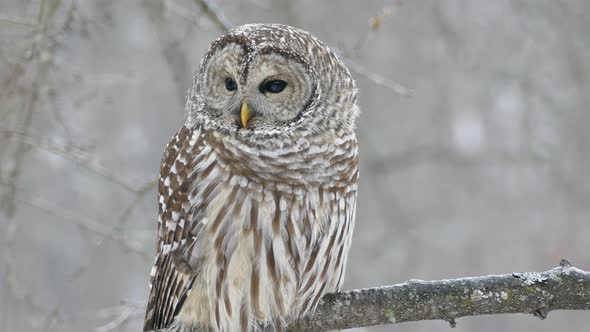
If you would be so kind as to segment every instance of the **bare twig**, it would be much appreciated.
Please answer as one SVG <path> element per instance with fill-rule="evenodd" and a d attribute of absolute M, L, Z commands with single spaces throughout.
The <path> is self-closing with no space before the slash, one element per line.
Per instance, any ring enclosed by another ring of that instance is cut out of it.
<path fill-rule="evenodd" d="M 145 6 L 149 14 L 150 20 L 154 27 L 155 35 L 161 47 L 161 52 L 173 76 L 179 101 L 183 104 L 186 97 L 186 90 L 183 83 L 185 81 L 186 69 L 188 67 L 186 54 L 181 50 L 182 40 L 186 40 L 186 36 L 177 38 L 170 29 L 170 25 L 164 20 L 162 6 L 170 6 L 173 2 L 148 2 Z"/>
<path fill-rule="evenodd" d="M 47 45 L 46 38 L 48 19 L 53 13 L 53 11 L 46 12 L 45 7 L 45 1 L 41 1 L 37 21 L 40 30 L 39 37 L 34 39 L 31 46 L 34 54 L 39 55 L 34 58 L 35 70 L 34 76 L 30 90 L 30 95 L 26 103 L 23 111 L 24 115 L 22 126 L 22 130 L 25 134 L 29 131 L 37 104 L 42 79 L 49 63 L 42 55 L 51 53 L 51 45 Z M 21 173 L 21 167 L 25 153 L 27 152 L 27 147 L 22 141 L 18 141 L 14 156 L 14 165 L 9 175 L 9 178 L 12 184 L 9 188 L 4 196 L 0 198 L 0 209 L 4 210 L 7 217 L 11 218 L 14 214 L 15 184 Z"/>
<path fill-rule="evenodd" d="M 66 298 L 68 288 L 76 282 L 95 262 L 99 255 L 103 253 L 103 248 L 107 239 L 115 241 L 127 249 L 136 253 L 146 259 L 147 254 L 142 249 L 142 244 L 131 240 L 129 237 L 126 237 L 123 231 L 123 227 L 129 219 L 131 213 L 136 206 L 150 190 L 156 184 L 156 180 L 146 182 L 138 191 L 134 200 L 125 210 L 122 214 L 118 222 L 109 230 L 99 222 L 95 222 L 90 218 L 80 218 L 79 225 L 102 236 L 96 244 L 94 251 L 87 259 L 71 276 L 64 291 L 58 297 L 57 302 L 47 316 L 45 320 L 47 328 L 51 327 L 55 319 L 59 316 L 62 305 Z M 120 316 L 108 324 L 100 328 L 100 331 L 109 331 L 126 322 L 137 309 L 133 310 L 127 308 L 121 312 Z M 36 201 L 35 206 L 44 209 L 44 205 Z M 49 211 L 56 209 L 46 209 Z"/>
<path fill-rule="evenodd" d="M 142 250 L 144 244 L 132 240 L 118 233 L 114 232 L 108 227 L 106 222 L 95 219 L 89 216 L 86 216 L 78 211 L 71 210 L 57 205 L 40 196 L 33 195 L 22 189 L 16 187 L 15 189 L 18 195 L 15 199 L 17 203 L 24 204 L 43 211 L 49 214 L 56 216 L 58 220 L 71 221 L 77 224 L 80 228 L 88 231 L 102 238 L 114 241 L 126 249 L 142 257 L 146 260 L 151 260 L 151 255 Z M 128 211 L 130 208 L 129 206 L 122 215 L 120 220 L 126 220 Z M 7 186 L 10 184 L 0 181 L 0 186 Z M 144 193 L 139 194 L 143 197 Z"/>
<path fill-rule="evenodd" d="M 563 259 L 560 266 L 545 272 L 530 272 L 433 281 L 409 281 L 403 284 L 350 291 L 326 295 L 313 315 L 290 327 L 289 331 L 322 331 L 415 321 L 430 320 L 445 320 L 454 327 L 456 318 L 468 316 L 514 313 L 532 314 L 543 319 L 553 310 L 590 310 L 590 273 L 574 267 Z"/>
<path fill-rule="evenodd" d="M 205 14 L 211 18 L 211 19 L 218 28 L 224 32 L 230 30 L 234 25 L 228 20 L 219 6 L 212 0 L 195 0 L 197 4 L 201 7 Z"/>
<path fill-rule="evenodd" d="M 365 67 L 349 58 L 344 57 L 343 59 L 346 64 L 350 70 L 368 79 L 374 83 L 389 89 L 398 94 L 405 97 L 414 97 L 414 92 L 410 89 L 401 84 L 396 82 L 366 68 Z"/>
<path fill-rule="evenodd" d="M 391 16 L 394 12 L 396 7 L 389 5 L 384 7 L 375 15 L 373 16 L 369 19 L 369 27 L 370 25 L 372 31 L 376 31 L 380 29 L 384 22 L 387 17 Z"/>
<path fill-rule="evenodd" d="M 105 324 L 101 326 L 95 328 L 95 332 L 107 332 L 115 330 L 119 328 L 127 322 L 135 318 L 142 317 L 144 313 L 145 307 L 142 303 L 136 303 L 126 301 L 118 306 L 113 307 L 99 310 L 99 314 L 103 316 L 115 317 Z"/>
<path fill-rule="evenodd" d="M 5 243 L 3 248 L 4 270 L 4 278 L 3 287 L 9 291 L 14 291 L 13 284 L 19 279 L 15 276 L 14 267 L 15 255 L 13 251 L 16 243 L 15 235 L 19 224 L 13 219 L 16 207 L 16 201 L 21 197 L 18 197 L 16 183 L 21 174 L 21 168 L 29 147 L 20 140 L 16 146 L 13 158 L 14 162 L 11 169 L 8 173 L 8 182 L 6 185 L 7 189 L 0 193 L 0 211 L 3 211 L 8 221 L 2 227 L 6 230 L 2 235 L 2 239 Z M 47 69 L 49 65 L 48 57 L 43 55 L 50 54 L 52 45 L 47 42 L 47 26 L 48 18 L 53 12 L 49 13 L 45 11 L 45 1 L 41 1 L 36 22 L 19 22 L 27 26 L 33 27 L 35 31 L 38 30 L 38 35 L 33 38 L 31 44 L 31 52 L 34 56 L 31 62 L 31 66 L 34 67 L 34 71 L 32 81 L 30 84 L 30 93 L 27 97 L 22 110 L 23 116 L 21 130 L 25 134 L 29 132 L 33 119 L 33 115 L 36 110 L 41 86 Z M 22 297 L 32 297 L 27 292 Z M 16 20 L 10 23 L 17 24 Z M 32 301 L 26 301 L 32 303 Z"/>
<path fill-rule="evenodd" d="M 25 26 L 33 28 L 37 27 L 37 22 L 28 19 L 15 16 L 12 16 L 4 14 L 0 14 L 0 23 L 4 23 L 8 24 L 19 25 Z"/>
<path fill-rule="evenodd" d="M 18 139 L 19 144 L 29 146 L 56 154 L 75 162 L 82 167 L 125 189 L 130 192 L 139 193 L 141 189 L 130 184 L 121 179 L 113 172 L 93 160 L 94 156 L 85 150 L 75 146 L 60 144 L 48 138 L 33 135 L 24 131 L 0 128 L 0 133 L 6 133 L 12 139 Z"/>
<path fill-rule="evenodd" d="M 547 162 L 541 156 L 530 153 L 512 153 L 500 150 L 488 150 L 484 156 L 478 156 L 475 159 L 473 156 L 465 155 L 450 147 L 442 145 L 432 145 L 426 144 L 412 147 L 400 152 L 379 158 L 370 164 L 370 169 L 377 174 L 382 174 L 405 170 L 423 163 L 446 163 L 456 165 L 467 165 L 496 166 L 499 164 L 513 164 L 536 163 Z"/>

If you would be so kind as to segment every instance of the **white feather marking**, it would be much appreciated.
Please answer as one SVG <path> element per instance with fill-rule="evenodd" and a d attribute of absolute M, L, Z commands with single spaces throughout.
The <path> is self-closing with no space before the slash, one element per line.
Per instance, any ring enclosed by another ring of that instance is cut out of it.
<path fill-rule="evenodd" d="M 348 139 L 344 138 L 346 139 L 339 138 L 341 137 L 336 137 L 335 141 L 335 145 L 341 145 L 348 141 Z"/>
<path fill-rule="evenodd" d="M 262 192 L 263 188 L 260 184 L 253 181 L 250 181 L 248 185 L 248 189 L 250 189 L 254 191 L 259 194 L 260 193 Z"/>
<path fill-rule="evenodd" d="M 180 218 L 180 213 L 176 211 L 172 211 L 172 217 L 173 221 L 178 222 L 179 216 Z"/>
<path fill-rule="evenodd" d="M 225 169 L 226 168 L 228 164 L 222 159 L 224 158 L 219 158 L 218 157 L 217 162 L 220 167 Z"/>
<path fill-rule="evenodd" d="M 189 144 L 191 147 L 194 146 L 197 140 L 200 135 L 201 134 L 197 131 L 194 131 L 189 142 Z"/>
<path fill-rule="evenodd" d="M 282 183 L 277 183 L 276 186 L 277 190 L 281 191 L 282 192 L 286 192 L 291 193 L 292 191 L 292 187 L 290 185 Z"/>
<path fill-rule="evenodd" d="M 248 182 L 249 182 L 247 178 L 245 177 L 241 177 L 240 180 L 240 186 L 246 188 L 248 186 Z"/>
<path fill-rule="evenodd" d="M 182 207 L 185 213 L 188 213 L 190 210 L 192 206 L 190 202 L 190 198 L 188 202 L 184 202 L 182 203 Z"/>
<path fill-rule="evenodd" d="M 304 191 L 303 190 L 301 187 L 293 187 L 293 193 L 298 196 L 303 196 Z"/>
<path fill-rule="evenodd" d="M 279 156 L 280 156 L 281 152 L 283 152 L 278 149 L 273 149 L 270 146 L 268 150 L 264 150 L 260 152 L 263 156 L 271 158 L 275 158 Z"/>
<path fill-rule="evenodd" d="M 156 265 L 153 265 L 150 272 L 150 276 L 153 277 L 155 276 L 157 269 Z M 150 285 L 151 287 L 151 282 Z"/>
<path fill-rule="evenodd" d="M 264 200 L 268 202 L 269 201 L 273 200 L 274 197 L 273 194 L 272 190 L 268 189 L 269 188 L 264 188 L 263 191 L 264 196 Z M 273 206 L 274 208 L 274 203 Z"/>
<path fill-rule="evenodd" d="M 212 147 L 208 145 L 204 145 L 200 146 L 200 154 L 204 156 L 207 155 L 207 156 L 211 153 L 212 149 Z"/>
<path fill-rule="evenodd" d="M 279 207 L 280 211 L 285 211 L 287 207 L 286 198 L 285 200 L 284 196 L 281 196 L 279 202 Z"/>
<path fill-rule="evenodd" d="M 322 153 L 326 152 L 327 148 L 327 145 L 311 145 L 309 149 L 309 153 L 314 154 Z"/>
<path fill-rule="evenodd" d="M 167 188 L 170 184 L 170 178 L 171 177 L 167 176 L 164 182 L 164 184 Z"/>
<path fill-rule="evenodd" d="M 178 223 L 169 222 L 167 224 L 166 222 L 166 227 L 168 231 L 175 231 L 177 224 Z"/>
<path fill-rule="evenodd" d="M 211 165 L 217 158 L 217 157 L 216 153 L 212 152 L 207 154 L 207 159 L 202 162 L 202 165 L 198 166 L 202 169 L 205 169 Z M 203 154 L 208 152 L 202 151 L 202 155 Z"/>
<path fill-rule="evenodd" d="M 219 177 L 221 172 L 219 168 L 220 167 L 213 167 L 213 168 L 207 178 L 208 179 L 218 179 L 222 180 Z M 226 174 L 223 174 L 228 176 L 230 175 L 229 172 L 223 172 Z"/>
<path fill-rule="evenodd" d="M 169 244 L 164 244 L 164 242 L 161 246 L 160 253 L 161 251 L 162 255 L 165 255 L 169 253 L 171 249 L 171 245 Z"/>

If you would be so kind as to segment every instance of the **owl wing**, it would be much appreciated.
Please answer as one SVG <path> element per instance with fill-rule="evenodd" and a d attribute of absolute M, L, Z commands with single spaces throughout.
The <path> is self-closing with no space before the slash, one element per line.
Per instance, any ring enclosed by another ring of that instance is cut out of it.
<path fill-rule="evenodd" d="M 197 235 L 198 228 L 190 224 L 198 221 L 191 220 L 191 206 L 189 198 L 189 191 L 196 176 L 195 168 L 193 163 L 198 151 L 194 147 L 199 145 L 197 132 L 191 132 L 187 127 L 182 127 L 172 139 L 165 150 L 161 165 L 158 192 L 159 205 L 158 238 L 157 250 L 155 262 L 150 275 L 150 291 L 144 325 L 144 332 L 168 327 L 179 312 L 192 287 L 196 274 L 189 264 L 191 252 L 191 247 Z"/>

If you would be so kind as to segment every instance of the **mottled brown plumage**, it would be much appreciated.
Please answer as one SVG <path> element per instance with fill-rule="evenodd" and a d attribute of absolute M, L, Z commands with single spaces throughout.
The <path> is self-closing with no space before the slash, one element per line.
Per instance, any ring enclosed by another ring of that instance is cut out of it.
<path fill-rule="evenodd" d="M 213 42 L 198 71 L 187 99 L 187 121 L 166 147 L 160 170 L 158 241 L 156 259 L 150 278 L 151 292 L 148 302 L 144 330 L 189 331 L 242 331 L 281 330 L 290 322 L 313 310 L 324 294 L 338 290 L 342 284 L 354 224 L 358 174 L 358 151 L 354 129 L 358 112 L 354 82 L 345 66 L 329 48 L 308 33 L 288 26 L 255 24 L 238 27 Z"/>

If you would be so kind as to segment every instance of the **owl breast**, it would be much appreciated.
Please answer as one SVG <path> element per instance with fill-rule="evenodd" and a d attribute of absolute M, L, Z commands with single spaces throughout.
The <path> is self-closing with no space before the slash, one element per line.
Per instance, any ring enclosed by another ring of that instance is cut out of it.
<path fill-rule="evenodd" d="M 330 137 L 301 138 L 287 145 L 284 139 L 267 142 L 268 146 L 248 145 L 238 137 L 224 137 L 199 129 L 189 132 L 183 127 L 186 143 L 174 148 L 188 150 L 189 154 L 177 153 L 170 167 L 181 161 L 188 171 L 184 187 L 187 192 L 185 208 L 188 230 L 185 255 L 195 276 L 189 293 L 177 317 L 183 326 L 192 326 L 224 331 L 249 331 L 271 326 L 280 327 L 312 310 L 324 294 L 338 290 L 341 286 L 354 223 L 358 172 L 356 142 L 354 135 L 336 134 Z"/>

